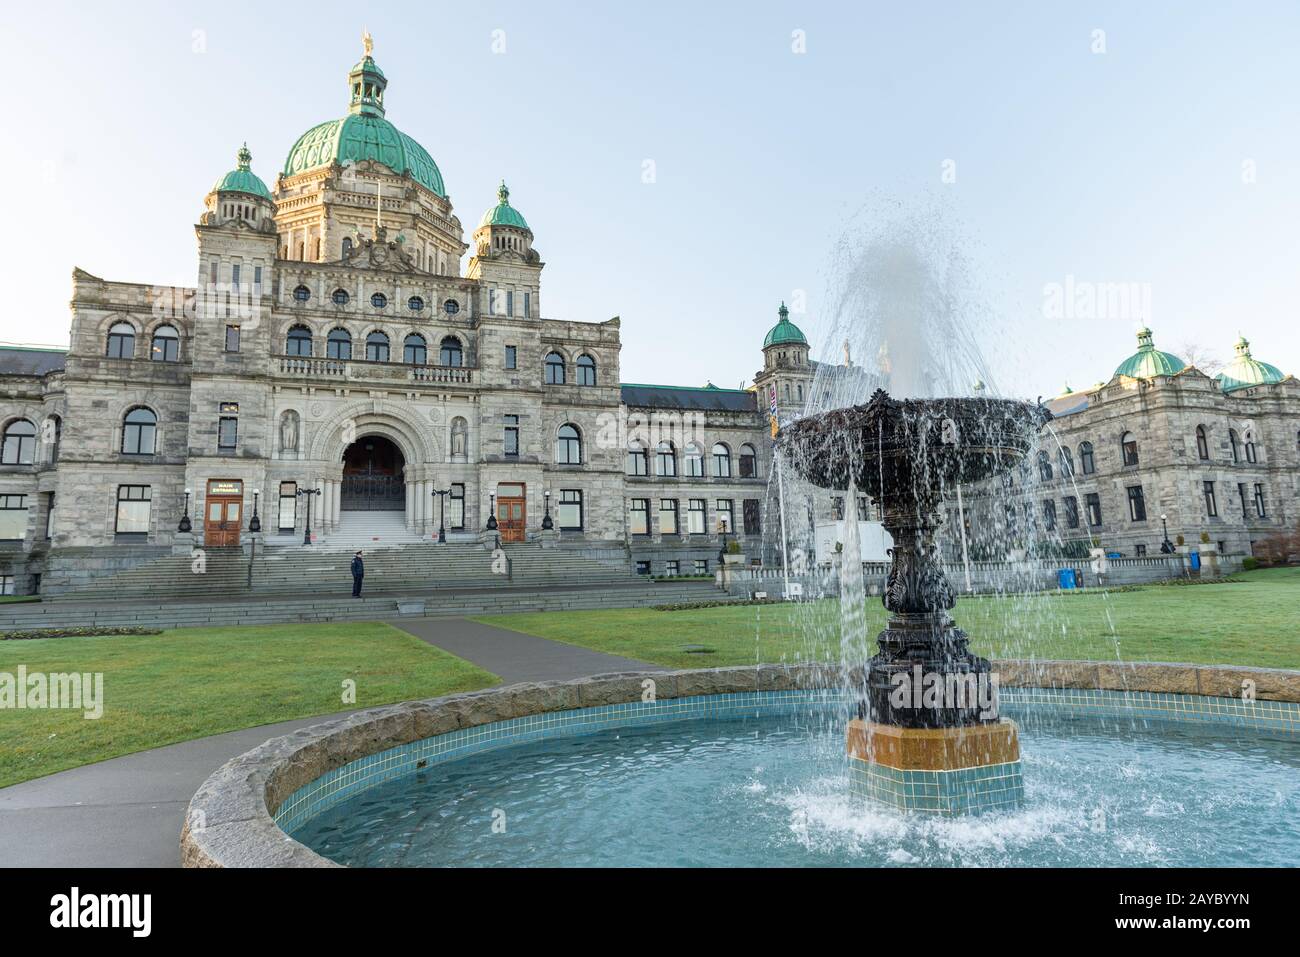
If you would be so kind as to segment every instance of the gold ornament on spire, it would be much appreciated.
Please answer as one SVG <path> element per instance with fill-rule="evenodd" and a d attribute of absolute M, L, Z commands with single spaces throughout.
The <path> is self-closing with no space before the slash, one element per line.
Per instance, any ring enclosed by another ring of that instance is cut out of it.
<path fill-rule="evenodd" d="M 373 38 L 366 28 L 362 33 L 363 51 L 364 57 L 371 57 L 373 49 Z"/>

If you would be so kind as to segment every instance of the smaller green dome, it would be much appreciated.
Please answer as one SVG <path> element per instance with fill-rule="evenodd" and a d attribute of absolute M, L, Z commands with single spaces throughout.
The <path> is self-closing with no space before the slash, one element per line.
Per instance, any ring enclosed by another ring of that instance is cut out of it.
<path fill-rule="evenodd" d="M 1115 371 L 1114 376 L 1126 376 L 1134 378 L 1145 378 L 1174 375 L 1186 368 L 1186 363 L 1173 354 L 1156 350 L 1153 344 L 1152 331 L 1148 328 L 1144 327 L 1137 332 L 1138 351 L 1123 362 Z"/>
<path fill-rule="evenodd" d="M 793 343 L 807 345 L 807 341 L 802 331 L 788 319 L 789 312 L 783 301 L 778 311 L 779 322 L 769 330 L 764 340 L 763 348 L 777 345 Z"/>
<path fill-rule="evenodd" d="M 211 192 L 233 191 L 251 194 L 270 200 L 272 198 L 270 192 L 263 181 L 251 171 L 251 155 L 245 143 L 237 153 L 237 168 L 229 172 L 214 184 Z"/>
<path fill-rule="evenodd" d="M 479 228 L 490 226 L 507 226 L 525 230 L 529 229 L 527 222 L 521 213 L 509 204 L 509 191 L 503 179 L 498 191 L 499 201 L 497 205 L 487 210 L 480 221 Z"/>
<path fill-rule="evenodd" d="M 1244 337 L 1239 337 L 1235 347 L 1236 357 L 1215 378 L 1223 392 L 1226 393 L 1253 386 L 1280 382 L 1285 376 L 1276 366 L 1253 359 L 1250 352 L 1249 343 Z"/>

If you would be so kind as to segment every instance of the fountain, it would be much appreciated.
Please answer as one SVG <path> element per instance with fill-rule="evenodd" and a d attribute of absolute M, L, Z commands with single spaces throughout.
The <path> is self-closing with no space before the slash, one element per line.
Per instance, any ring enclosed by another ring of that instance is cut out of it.
<path fill-rule="evenodd" d="M 1052 417 L 1046 409 L 1029 403 L 993 398 L 895 399 L 879 388 L 867 404 L 810 415 L 783 429 L 776 445 L 796 472 L 817 487 L 869 494 L 881 507 L 883 525 L 892 536 L 891 563 L 882 600 L 890 615 L 887 627 L 878 637 L 879 649 L 857 681 L 857 717 L 848 723 L 847 746 L 855 788 L 872 800 L 902 809 L 949 814 L 1017 807 L 1023 802 L 1017 725 L 997 713 L 997 680 L 988 661 L 969 652 L 967 635 L 954 624 L 947 611 L 955 605 L 954 594 L 936 559 L 934 539 L 940 502 L 947 489 L 999 475 L 1019 462 L 1034 443 L 1036 431 Z M 860 569 L 849 570 L 847 581 L 860 580 Z M 856 560 L 846 551 L 845 566 Z"/>

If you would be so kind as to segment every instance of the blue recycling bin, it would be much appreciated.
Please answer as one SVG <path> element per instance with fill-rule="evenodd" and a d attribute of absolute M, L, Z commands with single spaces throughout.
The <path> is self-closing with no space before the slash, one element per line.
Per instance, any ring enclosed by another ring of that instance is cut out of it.
<path fill-rule="evenodd" d="M 1077 574 L 1075 568 L 1065 568 L 1058 570 L 1058 587 L 1061 589 L 1074 589 L 1078 587 Z"/>
<path fill-rule="evenodd" d="M 1190 569 L 1195 571 L 1201 569 L 1201 563 L 1200 556 L 1198 551 L 1191 551 L 1189 554 L 1189 559 Z"/>

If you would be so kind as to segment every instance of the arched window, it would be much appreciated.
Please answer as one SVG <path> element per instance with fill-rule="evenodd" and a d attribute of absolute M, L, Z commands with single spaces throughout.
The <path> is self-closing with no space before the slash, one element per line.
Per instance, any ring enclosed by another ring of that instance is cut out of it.
<path fill-rule="evenodd" d="M 134 358 L 135 328 L 128 322 L 117 322 L 109 330 L 107 345 L 107 356 L 111 358 Z"/>
<path fill-rule="evenodd" d="M 1232 460 L 1235 464 L 1240 461 L 1240 450 L 1238 434 L 1234 429 L 1229 429 L 1229 436 Z"/>
<path fill-rule="evenodd" d="M 1095 463 L 1093 445 L 1091 442 L 1085 441 L 1079 445 L 1079 452 L 1080 462 L 1083 474 L 1093 474 L 1095 471 Z"/>
<path fill-rule="evenodd" d="M 150 358 L 155 361 L 177 362 L 179 357 L 179 335 L 175 327 L 168 325 L 163 325 L 154 330 L 152 340 Z"/>
<path fill-rule="evenodd" d="M 677 475 L 675 449 L 671 441 L 663 441 L 657 446 L 656 455 L 656 475 L 664 477 L 673 477 Z"/>
<path fill-rule="evenodd" d="M 566 380 L 565 360 L 558 352 L 549 352 L 545 358 L 545 384 L 565 384 Z"/>
<path fill-rule="evenodd" d="M 342 306 L 346 305 L 350 299 L 348 292 L 342 288 L 338 288 L 331 294 L 331 300 L 335 305 Z"/>
<path fill-rule="evenodd" d="M 412 333 L 405 337 L 404 344 L 403 361 L 408 364 L 421 365 L 427 364 L 427 348 L 425 339 L 419 334 Z"/>
<path fill-rule="evenodd" d="M 740 449 L 739 457 L 740 475 L 741 478 L 754 478 L 758 476 L 757 467 L 757 457 L 753 446 L 748 444 L 743 444 Z"/>
<path fill-rule="evenodd" d="M 1074 475 L 1074 464 L 1071 450 L 1067 447 L 1060 447 L 1058 454 L 1058 461 L 1062 478 L 1068 478 Z"/>
<path fill-rule="evenodd" d="M 49 425 L 47 434 L 51 437 L 51 443 L 48 449 L 48 460 L 51 464 L 58 461 L 61 444 L 61 439 L 62 421 L 60 416 L 53 415 L 48 418 Z"/>
<path fill-rule="evenodd" d="M 729 447 L 723 443 L 715 443 L 712 449 L 713 471 L 714 477 L 731 477 L 731 460 Z"/>
<path fill-rule="evenodd" d="M 685 452 L 685 474 L 689 477 L 704 477 L 704 453 L 698 444 L 692 443 L 687 445 Z"/>
<path fill-rule="evenodd" d="M 386 295 L 380 292 L 374 292 L 371 297 L 371 303 L 373 308 L 380 309 L 386 308 L 388 301 Z"/>
<path fill-rule="evenodd" d="M 37 430 L 31 422 L 24 419 L 16 419 L 7 425 L 3 434 L 3 444 L 0 450 L 0 463 L 8 465 L 25 465 L 33 463 Z"/>
<path fill-rule="evenodd" d="M 1053 476 L 1053 467 L 1051 463 L 1049 454 L 1044 450 L 1039 452 L 1037 457 L 1040 480 L 1044 482 L 1052 481 Z"/>
<path fill-rule="evenodd" d="M 390 341 L 388 336 L 380 331 L 373 331 L 366 338 L 366 359 L 371 361 L 388 362 L 390 353 Z"/>
<path fill-rule="evenodd" d="M 573 424 L 565 424 L 560 427 L 557 433 L 555 448 L 555 463 L 560 464 L 578 465 L 582 463 L 581 437 L 578 430 Z"/>
<path fill-rule="evenodd" d="M 463 356 L 461 343 L 456 337 L 448 336 L 442 339 L 440 345 L 439 364 L 443 366 L 460 367 L 463 363 Z"/>
<path fill-rule="evenodd" d="M 286 342 L 286 356 L 310 357 L 312 353 L 312 335 L 309 329 L 300 325 L 295 325 L 289 329 Z"/>
<path fill-rule="evenodd" d="M 350 333 L 346 330 L 341 328 L 336 328 L 329 333 L 327 339 L 327 357 L 332 359 L 349 360 L 352 356 L 352 342 Z"/>
<path fill-rule="evenodd" d="M 596 364 L 594 358 L 587 354 L 579 355 L 576 363 L 577 371 L 577 384 L 581 386 L 596 386 Z"/>
<path fill-rule="evenodd" d="M 1121 438 L 1122 454 L 1122 462 L 1125 467 L 1136 466 L 1139 460 L 1138 453 L 1138 446 L 1135 436 L 1130 432 L 1125 432 Z"/>
<path fill-rule="evenodd" d="M 129 411 L 124 418 L 121 450 L 124 454 L 139 455 L 152 455 L 155 451 L 155 444 L 157 417 L 150 409 L 138 407 Z"/>
<path fill-rule="evenodd" d="M 345 260 L 351 253 L 353 248 L 353 242 L 351 238 L 345 237 L 342 241 L 342 256 Z"/>
<path fill-rule="evenodd" d="M 1248 430 L 1245 434 L 1244 439 L 1244 445 L 1246 460 L 1249 463 L 1257 463 L 1257 452 L 1253 432 Z"/>
<path fill-rule="evenodd" d="M 1208 460 L 1210 457 L 1207 437 L 1205 428 L 1202 426 L 1197 426 L 1196 431 L 1196 441 L 1198 456 L 1202 460 Z"/>
<path fill-rule="evenodd" d="M 626 471 L 628 475 L 639 476 L 648 476 L 648 455 L 645 445 L 638 440 L 632 440 L 628 445 Z"/>
<path fill-rule="evenodd" d="M 299 285 L 294 289 L 293 296 L 295 302 L 304 303 L 310 300 L 311 294 L 307 286 L 303 285 Z"/>
<path fill-rule="evenodd" d="M 468 432 L 466 419 L 458 416 L 451 420 L 451 454 L 453 458 L 463 460 L 467 455 L 467 444 Z"/>

